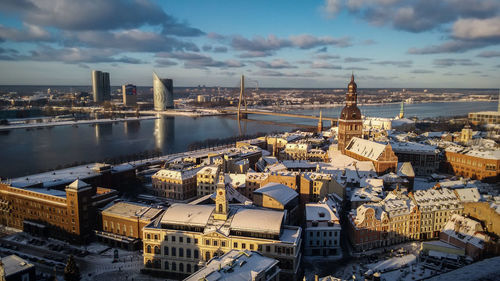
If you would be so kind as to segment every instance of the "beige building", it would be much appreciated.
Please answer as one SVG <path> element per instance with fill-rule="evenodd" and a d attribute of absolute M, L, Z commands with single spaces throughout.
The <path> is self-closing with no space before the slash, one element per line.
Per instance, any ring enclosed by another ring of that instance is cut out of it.
<path fill-rule="evenodd" d="M 216 165 L 204 167 L 198 171 L 196 175 L 197 187 L 197 195 L 200 196 L 208 195 L 214 193 L 217 185 L 218 176 L 220 172 L 220 168 Z"/>
<path fill-rule="evenodd" d="M 301 247 L 302 231 L 300 227 L 287 226 L 283 224 L 284 212 L 280 211 L 257 209 L 244 206 L 229 206 L 226 197 L 226 190 L 223 184 L 219 184 L 217 190 L 216 205 L 202 205 L 174 204 L 168 208 L 160 219 L 144 228 L 143 241 L 145 270 L 151 272 L 162 273 L 170 276 L 183 277 L 196 271 L 214 256 L 220 256 L 232 250 L 244 250 L 257 251 L 265 256 L 278 260 L 283 280 L 297 280 L 301 256 Z M 219 183 L 224 181 L 220 178 Z"/>
<path fill-rule="evenodd" d="M 187 169 L 182 169 L 178 170 L 170 169 L 162 169 L 160 170 L 152 176 L 152 185 L 155 195 L 178 200 L 185 200 L 197 196 L 197 173 L 200 168 L 189 168 Z"/>

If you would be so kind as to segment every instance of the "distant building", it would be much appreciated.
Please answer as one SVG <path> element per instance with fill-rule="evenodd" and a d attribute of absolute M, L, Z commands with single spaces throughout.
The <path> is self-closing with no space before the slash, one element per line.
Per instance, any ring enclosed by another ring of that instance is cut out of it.
<path fill-rule="evenodd" d="M 278 266 L 278 260 L 264 256 L 257 252 L 245 250 L 241 251 L 236 250 L 232 250 L 221 256 L 213 258 L 202 268 L 185 279 L 184 281 L 216 280 L 223 281 L 229 281 L 233 280 L 242 281 L 253 281 L 257 280 L 262 281 L 278 281 L 280 270 Z"/>
<path fill-rule="evenodd" d="M 111 100 L 110 89 L 110 82 L 109 73 L 96 70 L 92 70 L 92 80 L 93 98 L 95 103 L 101 103 L 105 101 Z"/>
<path fill-rule="evenodd" d="M 486 249 L 486 244 L 491 240 L 489 236 L 485 234 L 480 222 L 462 216 L 455 213 L 448 221 L 442 230 L 439 236 L 440 240 L 461 249 L 465 249 L 465 254 L 476 260 L 482 257 Z"/>
<path fill-rule="evenodd" d="M 158 111 L 162 111 L 167 109 L 174 108 L 173 95 L 173 79 L 162 79 L 158 77 L 156 73 L 153 73 L 153 80 L 154 102 L 154 109 Z"/>
<path fill-rule="evenodd" d="M 118 197 L 115 190 L 103 188 L 96 188 L 89 185 L 81 180 L 77 180 L 65 187 L 65 190 L 60 190 L 40 187 L 18 188 L 0 183 L 0 202 L 1 206 L 0 217 L 0 223 L 6 226 L 17 228 L 36 235 L 75 240 L 79 241 L 86 240 L 90 235 L 96 223 L 96 208 L 102 207 Z"/>
<path fill-rule="evenodd" d="M 165 212 L 160 219 L 153 222 L 144 228 L 143 241 L 145 272 L 169 274 L 171 276 L 184 277 L 195 272 L 208 261 L 232 250 L 242 250 L 258 251 L 264 256 L 278 260 L 281 271 L 280 276 L 285 280 L 298 280 L 301 256 L 302 229 L 299 227 L 287 226 L 283 224 L 284 212 L 280 211 L 259 209 L 241 205 L 228 205 L 224 183 L 224 177 L 220 177 L 216 193 L 216 205 L 209 205 L 173 204 Z"/>
<path fill-rule="evenodd" d="M 493 182 L 498 182 L 500 171 L 500 150 L 481 150 L 474 148 L 469 148 L 458 146 L 451 146 L 445 149 L 445 160 L 444 167 L 447 172 L 464 177 L 465 177 Z"/>
<path fill-rule="evenodd" d="M 0 265 L 0 280 L 4 281 L 36 281 L 36 275 L 35 266 L 27 262 L 23 259 L 15 255 L 12 255 L 1 258 Z"/>
<path fill-rule="evenodd" d="M 500 111 L 485 111 L 481 112 L 472 112 L 468 114 L 468 118 L 471 123 L 471 124 L 475 125 L 486 124 L 500 124 Z"/>
<path fill-rule="evenodd" d="M 383 144 L 368 140 L 363 139 L 358 137 L 353 137 L 345 148 L 344 150 L 344 154 L 355 159 L 362 161 L 371 161 L 373 164 L 377 173 L 380 175 L 389 172 L 395 172 L 397 167 L 398 158 L 395 154 L 392 148 L 391 144 Z"/>
<path fill-rule="evenodd" d="M 391 142 L 391 147 L 397 158 L 399 162 L 410 162 L 416 175 L 420 176 L 425 175 L 430 175 L 438 171 L 440 163 L 439 155 L 440 151 L 434 146 L 412 142 Z"/>
<path fill-rule="evenodd" d="M 203 196 L 208 195 L 214 193 L 217 185 L 218 177 L 220 172 L 220 168 L 215 165 L 211 165 L 213 166 L 208 166 L 204 167 L 198 171 L 196 175 L 197 187 L 197 196 Z"/>
<path fill-rule="evenodd" d="M 285 185 L 277 183 L 269 183 L 254 191 L 253 200 L 255 205 L 271 209 L 280 210 L 286 210 L 287 214 L 285 224 L 292 225 L 297 225 L 301 216 L 298 212 L 299 210 L 299 195 L 297 192 Z"/>
<path fill-rule="evenodd" d="M 125 106 L 136 106 L 137 104 L 137 89 L 135 85 L 131 84 L 125 84 L 127 85 L 122 85 L 122 89 L 123 103 Z"/>
<path fill-rule="evenodd" d="M 185 200 L 197 196 L 197 172 L 201 169 L 197 168 L 187 168 L 178 170 L 170 169 L 162 169 L 160 170 L 152 176 L 152 180 L 153 190 L 155 195 L 178 200 Z"/>
<path fill-rule="evenodd" d="M 101 220 L 100 230 L 96 231 L 97 240 L 111 245 L 115 247 L 120 247 L 129 250 L 136 250 L 141 247 L 142 231 L 143 227 L 147 225 L 163 213 L 163 209 L 127 202 L 118 202 L 106 208 L 100 212 Z"/>
<path fill-rule="evenodd" d="M 351 76 L 351 81 L 348 85 L 348 92 L 346 96 L 346 106 L 342 109 L 338 123 L 338 150 L 344 153 L 346 148 L 350 141 L 353 137 L 357 137 L 362 138 L 363 124 L 361 112 L 357 106 L 357 86 L 354 80 L 354 75 Z"/>
<path fill-rule="evenodd" d="M 341 228 L 336 205 L 332 199 L 326 198 L 324 200 L 318 203 L 309 203 L 305 205 L 305 217 L 306 224 L 304 242 L 304 255 L 323 256 L 337 256 L 341 254 L 340 243 L 340 236 Z"/>

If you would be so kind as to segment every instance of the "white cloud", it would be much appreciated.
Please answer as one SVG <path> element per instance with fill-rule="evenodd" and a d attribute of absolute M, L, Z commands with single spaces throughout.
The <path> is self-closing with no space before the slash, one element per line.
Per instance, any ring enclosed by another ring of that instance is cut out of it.
<path fill-rule="evenodd" d="M 335 18 L 336 16 L 340 11 L 342 7 L 342 1 L 340 0 L 325 0 L 325 3 L 320 8 L 322 12 L 325 16 L 326 17 L 330 19 Z"/>
<path fill-rule="evenodd" d="M 453 26 L 453 35 L 458 38 L 465 39 L 479 39 L 500 38 L 500 17 L 492 17 L 494 18 L 482 19 L 476 19 L 472 18 L 466 19 L 460 19 L 455 22 Z"/>

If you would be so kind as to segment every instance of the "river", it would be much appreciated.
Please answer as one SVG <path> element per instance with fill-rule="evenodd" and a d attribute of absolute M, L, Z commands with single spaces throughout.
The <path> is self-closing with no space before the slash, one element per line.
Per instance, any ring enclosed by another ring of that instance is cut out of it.
<path fill-rule="evenodd" d="M 241 121 L 239 126 L 235 118 L 223 117 L 203 117 L 195 118 L 176 116 L 150 120 L 91 125 L 69 126 L 27 130 L 23 129 L 9 131 L 0 133 L 0 178 L 12 178 L 36 173 L 43 170 L 59 168 L 68 165 L 92 161 L 101 161 L 126 155 L 136 154 L 145 151 L 159 150 L 164 154 L 186 151 L 191 143 L 208 139 L 225 138 L 236 136 L 241 133 L 249 135 L 277 131 L 289 131 L 301 125 L 316 125 L 316 121 L 270 116 L 249 116 L 255 121 Z M 452 103 L 432 103 L 410 104 L 405 106 L 406 117 L 417 116 L 421 118 L 429 117 L 463 115 L 473 111 L 497 110 L 497 102 L 454 102 Z M 361 106 L 362 113 L 367 116 L 382 117 L 393 117 L 399 113 L 400 104 L 385 104 L 382 105 Z M 321 109 L 324 116 L 338 117 L 341 107 Z M 299 110 L 295 109 L 289 112 L 313 115 L 319 115 L 320 109 Z M 287 124 L 272 123 L 277 121 Z M 324 126 L 330 126 L 325 122 Z"/>

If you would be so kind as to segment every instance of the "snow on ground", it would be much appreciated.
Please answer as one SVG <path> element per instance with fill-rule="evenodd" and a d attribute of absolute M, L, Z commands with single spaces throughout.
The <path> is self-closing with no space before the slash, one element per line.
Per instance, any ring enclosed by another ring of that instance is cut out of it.
<path fill-rule="evenodd" d="M 424 280 L 428 278 L 435 273 L 431 270 L 426 268 L 419 264 L 411 266 L 410 268 L 401 269 L 390 271 L 391 272 L 382 273 L 381 276 L 383 280 L 394 280 L 407 281 L 420 280 Z"/>
<path fill-rule="evenodd" d="M 495 258 L 486 259 L 461 268 L 444 274 L 439 275 L 427 280 L 438 281 L 442 281 L 481 280 L 500 280 L 500 257 L 493 257 Z"/>
<path fill-rule="evenodd" d="M 406 255 L 401 257 L 396 257 L 381 261 L 377 263 L 371 264 L 366 265 L 375 272 L 378 271 L 382 272 L 397 269 L 407 265 L 413 264 L 415 263 L 417 258 L 415 255 L 411 254 L 410 255 Z"/>

